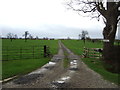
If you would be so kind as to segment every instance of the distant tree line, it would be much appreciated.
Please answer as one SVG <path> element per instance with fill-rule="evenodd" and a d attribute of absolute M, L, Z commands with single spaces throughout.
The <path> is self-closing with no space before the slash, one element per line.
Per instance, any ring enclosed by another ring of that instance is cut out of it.
<path fill-rule="evenodd" d="M 23 35 L 22 36 L 22 37 L 18 37 L 18 35 L 13 33 L 9 33 L 5 36 L 7 37 L 3 37 L 1 36 L 0 38 L 5 39 L 10 39 L 11 41 L 11 42 L 16 39 L 25 39 L 25 43 L 27 40 L 28 39 L 39 39 L 39 37 L 37 35 L 36 38 L 32 38 L 34 37 L 27 31 L 25 31 Z M 23 36 L 25 38 L 22 38 Z"/>
<path fill-rule="evenodd" d="M 0 38 L 5 39 L 10 39 L 11 41 L 11 42 L 16 39 L 24 39 L 26 43 L 27 41 L 27 39 L 35 40 L 39 40 L 37 39 L 42 40 L 54 40 L 54 38 L 50 38 L 46 37 L 40 38 L 38 36 L 34 37 L 31 35 L 33 34 L 31 34 L 27 31 L 25 31 L 23 35 L 21 36 L 23 37 L 18 37 L 18 35 L 13 33 L 9 33 L 5 36 L 7 37 L 4 37 L 0 36 Z"/>

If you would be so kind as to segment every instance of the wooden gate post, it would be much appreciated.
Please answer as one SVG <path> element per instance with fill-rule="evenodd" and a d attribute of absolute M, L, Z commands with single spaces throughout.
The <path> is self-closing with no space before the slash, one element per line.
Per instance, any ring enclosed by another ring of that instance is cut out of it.
<path fill-rule="evenodd" d="M 89 58 L 89 48 L 87 48 L 87 58 Z"/>
<path fill-rule="evenodd" d="M 48 56 L 47 55 L 47 47 L 48 46 L 44 45 L 44 57 Z"/>

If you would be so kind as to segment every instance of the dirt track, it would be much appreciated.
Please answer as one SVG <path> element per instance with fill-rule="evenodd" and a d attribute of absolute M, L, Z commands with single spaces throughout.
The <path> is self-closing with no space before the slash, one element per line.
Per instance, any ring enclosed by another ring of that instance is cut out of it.
<path fill-rule="evenodd" d="M 4 89 L 5 88 L 117 88 L 118 86 L 108 81 L 104 80 L 103 79 L 100 75 L 95 72 L 87 67 L 80 59 L 80 57 L 71 52 L 68 48 L 66 48 L 59 40 L 59 50 L 57 55 L 54 55 L 50 62 L 42 67 L 28 74 L 13 80 L 6 83 L 2 85 Z M 65 57 L 64 55 L 64 51 L 67 52 L 68 56 L 67 57 L 70 61 L 70 65 L 66 70 L 63 66 L 63 61 Z"/>

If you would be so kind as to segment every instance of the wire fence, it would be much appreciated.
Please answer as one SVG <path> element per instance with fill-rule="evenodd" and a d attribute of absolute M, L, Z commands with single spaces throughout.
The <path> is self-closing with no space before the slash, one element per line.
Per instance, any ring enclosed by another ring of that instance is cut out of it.
<path fill-rule="evenodd" d="M 5 60 L 14 60 L 29 59 L 38 59 L 42 57 L 45 57 L 46 54 L 46 57 L 49 56 L 50 50 L 49 52 L 49 47 L 45 45 L 43 46 L 33 46 L 19 47 L 15 47 L 11 46 L 13 47 L 4 46 L 2 49 L 2 58 L 3 62 Z M 47 48 L 45 51 L 45 46 Z"/>

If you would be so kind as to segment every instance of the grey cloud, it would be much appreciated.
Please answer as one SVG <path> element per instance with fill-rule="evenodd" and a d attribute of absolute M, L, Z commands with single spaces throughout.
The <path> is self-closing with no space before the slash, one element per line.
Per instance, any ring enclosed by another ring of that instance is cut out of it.
<path fill-rule="evenodd" d="M 52 25 L 48 24 L 46 24 L 41 26 L 40 26 L 36 28 L 29 28 L 25 27 L 21 28 L 23 27 L 19 28 L 17 27 L 13 28 L 5 26 L 4 27 L 0 27 L 0 30 L 2 30 L 2 35 L 5 36 L 6 36 L 6 34 L 10 32 L 16 34 L 20 37 L 24 34 L 24 31 L 29 31 L 29 33 L 30 33 L 34 36 L 38 36 L 42 38 L 43 37 L 55 38 L 68 37 L 72 37 L 77 39 L 78 38 L 78 34 L 80 34 L 83 29 L 84 28 L 81 28 L 69 27 L 61 25 L 57 25 L 51 24 Z M 100 29 L 98 27 L 96 31 L 96 28 L 91 28 L 89 29 L 85 29 L 83 30 L 87 30 L 89 33 L 90 37 L 96 38 L 97 37 L 102 37 L 102 33 Z"/>

